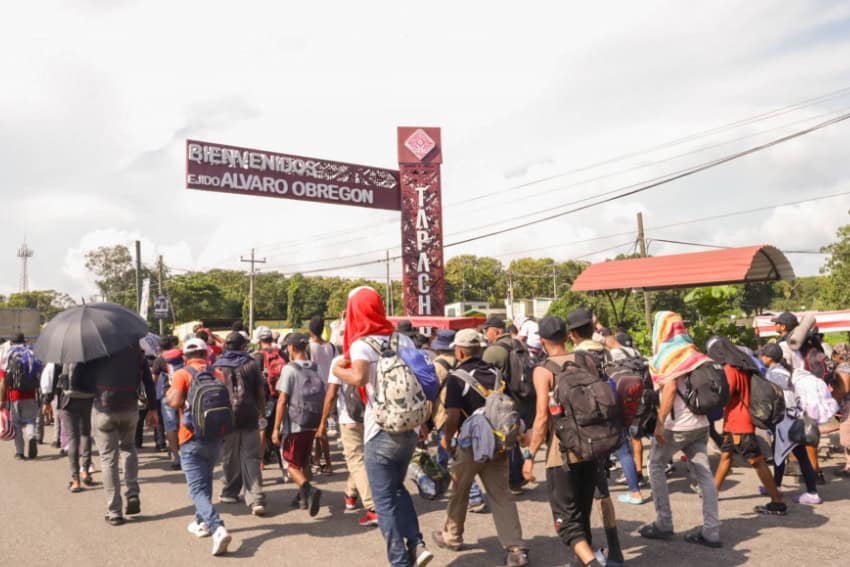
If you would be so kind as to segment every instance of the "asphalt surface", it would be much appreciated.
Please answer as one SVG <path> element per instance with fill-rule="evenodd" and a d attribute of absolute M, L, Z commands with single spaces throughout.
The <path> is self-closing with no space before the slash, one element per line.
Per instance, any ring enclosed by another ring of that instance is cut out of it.
<path fill-rule="evenodd" d="M 168 470 L 165 454 L 153 452 L 149 436 L 140 455 L 142 513 L 118 528 L 104 522 L 106 504 L 101 482 L 99 457 L 95 459 L 97 485 L 77 494 L 68 493 L 68 461 L 47 445 L 40 445 L 40 456 L 34 461 L 14 462 L 12 442 L 0 443 L 0 469 L 3 497 L 0 501 L 0 565 L 52 566 L 101 565 L 145 566 L 158 565 L 204 565 L 217 564 L 357 566 L 386 565 L 384 543 L 377 528 L 360 528 L 356 522 L 359 513 L 344 512 L 343 495 L 345 476 L 341 454 L 333 439 L 335 474 L 317 477 L 316 484 L 324 491 L 321 512 L 311 519 L 306 511 L 289 509 L 295 485 L 280 483 L 280 472 L 272 468 L 265 473 L 269 515 L 262 518 L 252 516 L 243 504 L 216 504 L 234 540 L 226 557 L 212 558 L 210 538 L 198 540 L 185 531 L 193 512 L 182 472 Z M 756 475 L 745 464 L 737 462 L 720 496 L 723 549 L 709 549 L 684 542 L 679 534 L 701 524 L 700 498 L 688 489 L 685 465 L 679 462 L 670 481 L 676 536 L 671 542 L 644 541 L 635 530 L 655 517 L 652 503 L 636 506 L 615 502 L 621 541 L 629 565 L 845 565 L 848 550 L 847 529 L 850 524 L 850 481 L 835 478 L 833 472 L 844 462 L 839 454 L 822 462 L 828 483 L 820 489 L 825 502 L 819 506 L 798 505 L 792 497 L 801 492 L 796 477 L 789 477 L 784 486 L 790 513 L 784 517 L 763 517 L 753 513 L 753 507 L 767 501 L 758 495 Z M 436 558 L 431 565 L 472 566 L 501 565 L 503 560 L 490 514 L 470 514 L 466 525 L 465 550 L 456 554 L 430 545 L 430 532 L 442 526 L 446 500 L 428 501 L 414 495 L 422 529 Z M 567 564 L 573 556 L 554 535 L 545 486 L 540 483 L 516 498 L 533 566 L 559 566 Z M 605 546 L 597 511 L 593 515 L 595 546 Z M 625 488 L 611 485 L 614 499 Z M 543 479 L 542 463 L 537 463 L 536 476 Z M 217 471 L 214 495 L 221 488 Z M 53 439 L 49 426 L 45 438 Z"/>

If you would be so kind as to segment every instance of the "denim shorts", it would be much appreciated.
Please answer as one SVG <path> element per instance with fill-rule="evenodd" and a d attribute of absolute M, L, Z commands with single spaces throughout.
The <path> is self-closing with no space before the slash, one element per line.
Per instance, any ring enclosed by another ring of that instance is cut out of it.
<path fill-rule="evenodd" d="M 164 430 L 166 433 L 177 432 L 179 428 L 179 411 L 167 405 L 164 398 L 161 404 L 161 410 Z"/>

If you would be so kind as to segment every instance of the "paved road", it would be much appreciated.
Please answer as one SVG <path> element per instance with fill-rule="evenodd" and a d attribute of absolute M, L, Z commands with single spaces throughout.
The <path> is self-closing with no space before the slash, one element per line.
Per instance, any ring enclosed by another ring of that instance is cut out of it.
<path fill-rule="evenodd" d="M 385 564 L 383 542 L 376 528 L 362 529 L 356 523 L 357 515 L 343 511 L 344 472 L 339 464 L 337 473 L 317 479 L 325 494 L 321 513 L 313 519 L 305 511 L 288 509 L 294 485 L 274 483 L 267 486 L 269 516 L 253 518 L 242 505 L 216 504 L 234 538 L 229 557 L 215 560 L 210 556 L 210 539 L 197 540 L 185 531 L 193 513 L 182 473 L 167 470 L 164 457 L 147 449 L 140 454 L 142 513 L 120 528 L 104 523 L 105 501 L 100 484 L 77 495 L 67 492 L 68 462 L 47 445 L 41 446 L 41 456 L 34 462 L 14 462 L 11 442 L 0 444 L 3 499 L 0 503 L 1 565 L 53 566 L 96 565 L 208 565 L 215 562 L 273 565 L 373 566 Z M 839 461 L 832 459 L 825 462 L 828 484 L 821 489 L 826 502 L 817 508 L 789 502 L 788 517 L 758 517 L 751 509 L 766 499 L 759 497 L 754 473 L 744 466 L 735 467 L 721 496 L 724 549 L 709 550 L 677 540 L 661 543 L 645 541 L 635 534 L 637 528 L 654 517 L 652 505 L 634 506 L 617 503 L 621 537 L 629 565 L 755 565 L 798 564 L 839 565 L 838 548 L 846 559 L 847 528 L 850 524 L 850 482 L 832 478 Z M 539 485 L 517 499 L 534 566 L 552 567 L 566 564 L 571 556 L 554 535 L 544 485 Z M 466 530 L 467 550 L 457 554 L 437 549 L 434 565 L 471 566 L 500 565 L 502 560 L 490 515 L 470 515 Z M 700 523 L 700 498 L 688 491 L 683 464 L 677 464 L 678 471 L 670 482 L 677 533 Z M 445 501 L 429 502 L 414 496 L 425 536 L 442 525 Z M 593 515 L 594 537 L 599 546 L 605 542 L 597 513 Z M 800 492 L 793 476 L 785 486 L 790 495 Z M 338 449 L 333 458 L 342 463 Z M 544 476 L 538 462 L 538 479 Z"/>

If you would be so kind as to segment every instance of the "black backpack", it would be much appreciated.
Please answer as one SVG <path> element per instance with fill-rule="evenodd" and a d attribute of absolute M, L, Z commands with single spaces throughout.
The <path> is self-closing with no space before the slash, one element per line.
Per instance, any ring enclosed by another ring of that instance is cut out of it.
<path fill-rule="evenodd" d="M 575 361 L 566 361 L 560 364 L 550 359 L 543 365 L 554 374 L 554 399 L 563 409 L 561 416 L 554 419 L 554 430 L 563 450 L 570 450 L 583 461 L 595 460 L 606 457 L 612 452 L 619 448 L 623 441 L 623 431 L 622 410 L 614 391 L 605 378 L 600 375 L 595 358 L 592 353 L 577 351 L 575 355 Z"/>
<path fill-rule="evenodd" d="M 264 380 L 257 366 L 252 358 L 246 354 L 242 357 L 229 357 L 227 352 L 224 356 L 219 357 L 213 366 L 222 371 L 225 377 L 230 395 L 231 405 L 233 413 L 234 429 L 253 429 L 258 426 L 259 412 L 257 404 L 256 384 L 263 384 Z M 251 376 L 253 372 L 254 389 L 251 386 Z"/>
<path fill-rule="evenodd" d="M 777 385 L 758 373 L 751 373 L 749 382 L 750 386 L 749 394 L 750 398 L 749 411 L 753 425 L 761 429 L 769 430 L 776 426 L 784 419 L 786 412 L 786 405 L 783 390 Z"/>
<path fill-rule="evenodd" d="M 360 396 L 359 388 L 351 385 L 343 385 L 341 394 L 342 394 L 347 413 L 351 419 L 358 423 L 364 423 L 365 404 Z"/>
<path fill-rule="evenodd" d="M 510 346 L 503 342 L 495 342 L 493 346 L 498 346 L 507 351 L 509 355 L 508 376 L 508 390 L 517 400 L 524 401 L 535 399 L 536 395 L 533 380 L 533 371 L 538 364 L 531 355 L 526 345 L 517 339 L 513 339 Z"/>
<path fill-rule="evenodd" d="M 691 412 L 697 415 L 707 415 L 717 410 L 721 410 L 729 403 L 730 397 L 729 385 L 723 367 L 717 363 L 709 362 L 699 366 L 687 375 L 684 386 L 684 394 L 677 390 L 678 395 L 680 395 Z"/>

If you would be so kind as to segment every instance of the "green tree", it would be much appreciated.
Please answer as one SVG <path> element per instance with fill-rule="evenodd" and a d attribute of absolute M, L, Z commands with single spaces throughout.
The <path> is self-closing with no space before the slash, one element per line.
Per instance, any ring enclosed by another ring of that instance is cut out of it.
<path fill-rule="evenodd" d="M 37 309 L 40 314 L 41 322 L 44 323 L 50 320 L 57 314 L 67 308 L 75 304 L 72 298 L 65 293 L 58 292 L 53 290 L 44 290 L 42 291 L 34 291 L 15 293 L 11 294 L 8 301 L 4 302 L 6 307 L 17 308 L 24 308 Z"/>
<path fill-rule="evenodd" d="M 207 272 L 192 272 L 171 278 L 168 284 L 168 292 L 176 320 L 180 322 L 217 318 L 230 318 L 235 319 L 241 316 L 241 302 L 228 301 L 225 292 L 216 280 Z"/>
<path fill-rule="evenodd" d="M 755 347 L 755 336 L 753 328 L 749 325 L 743 326 L 736 325 L 735 321 L 741 312 L 737 302 L 740 291 L 733 285 L 708 287 L 696 288 L 690 291 L 684 298 L 687 305 L 692 308 L 697 315 L 692 322 L 689 332 L 698 348 L 704 349 L 706 343 L 709 338 L 716 335 L 724 335 L 737 344 Z"/>
<path fill-rule="evenodd" d="M 836 235 L 838 240 L 824 247 L 820 251 L 830 255 L 820 271 L 828 276 L 820 296 L 823 300 L 825 307 L 836 309 L 845 308 L 850 304 L 850 288 L 847 284 L 850 279 L 850 225 L 846 225 L 839 228 Z"/>
<path fill-rule="evenodd" d="M 136 274 L 134 262 L 129 250 L 125 245 L 117 245 L 113 246 L 103 246 L 85 253 L 86 262 L 84 266 L 96 276 L 96 283 L 104 300 L 120 304 L 134 310 L 138 309 L 137 301 Z M 142 265 L 141 279 L 152 278 L 153 274 L 152 269 Z"/>
<path fill-rule="evenodd" d="M 462 301 L 488 301 L 492 306 L 503 305 L 506 289 L 506 278 L 501 262 L 494 258 L 471 255 L 460 255 L 447 260 L 445 267 L 445 284 L 447 304 Z"/>
<path fill-rule="evenodd" d="M 754 282 L 741 285 L 742 291 L 740 298 L 740 305 L 744 312 L 749 316 L 761 314 L 765 309 L 769 307 L 775 296 L 775 289 L 774 282 Z"/>

